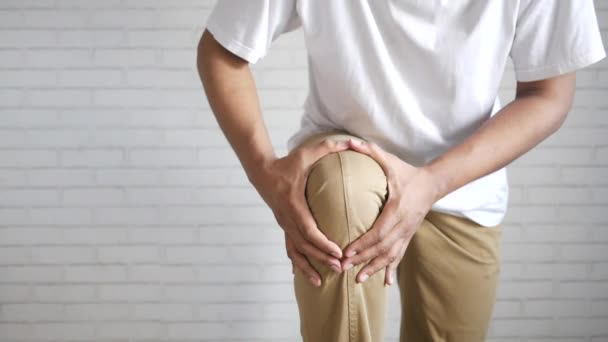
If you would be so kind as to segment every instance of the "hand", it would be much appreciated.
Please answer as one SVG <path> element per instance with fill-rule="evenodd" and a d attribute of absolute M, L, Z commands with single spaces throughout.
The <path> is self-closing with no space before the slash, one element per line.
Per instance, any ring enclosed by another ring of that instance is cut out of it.
<path fill-rule="evenodd" d="M 357 141 L 351 139 L 347 142 L 353 150 L 369 155 L 379 163 L 387 177 L 388 197 L 381 212 L 370 229 L 345 248 L 344 253 L 345 257 L 342 261 L 343 271 L 364 262 L 370 262 L 361 269 L 356 278 L 358 282 L 363 282 L 370 276 L 385 267 L 385 284 L 393 285 L 393 274 L 404 255 L 410 241 L 437 197 L 438 191 L 432 176 L 424 167 L 415 167 L 405 162 L 396 156 L 384 150 L 373 142 Z"/>
<path fill-rule="evenodd" d="M 336 272 L 341 272 L 340 261 L 342 250 L 335 242 L 329 240 L 318 228 L 306 201 L 305 194 L 306 183 L 312 165 L 322 157 L 330 153 L 342 151 L 348 149 L 348 143 L 326 139 L 314 145 L 305 145 L 295 149 L 285 157 L 272 159 L 261 164 L 249 177 L 252 183 L 272 211 L 277 222 L 284 231 L 287 254 L 292 262 L 292 267 L 303 271 L 308 277 L 313 285 L 320 286 L 322 279 L 306 257 L 313 258 L 328 265 Z"/>

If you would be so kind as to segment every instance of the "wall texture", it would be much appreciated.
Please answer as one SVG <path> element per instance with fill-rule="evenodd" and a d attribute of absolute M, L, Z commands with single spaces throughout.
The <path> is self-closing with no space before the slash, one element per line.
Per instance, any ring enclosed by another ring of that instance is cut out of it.
<path fill-rule="evenodd" d="M 211 113 L 195 69 L 195 47 L 214 0 L 106 0 L 102 1 L 52 0 L 0 0 L 0 341 L 299 341 L 297 314 L 291 283 L 291 270 L 283 246 L 282 233 L 272 214 L 248 182 Z M 489 341 L 566 342 L 608 342 L 608 60 L 604 61 L 579 73 L 575 106 L 562 130 L 510 166 L 511 200 L 505 226 L 503 271 Z M 306 53 L 300 30 L 280 37 L 266 58 L 253 67 L 267 123 L 279 155 L 285 154 L 287 137 L 296 129 L 307 90 Z M 397 341 L 399 316 L 398 291 L 394 285 L 386 341 Z M 606 45 L 608 49 L 608 0 L 595 1 Z M 514 80 L 508 69 L 501 92 L 504 101 L 512 99 Z"/>

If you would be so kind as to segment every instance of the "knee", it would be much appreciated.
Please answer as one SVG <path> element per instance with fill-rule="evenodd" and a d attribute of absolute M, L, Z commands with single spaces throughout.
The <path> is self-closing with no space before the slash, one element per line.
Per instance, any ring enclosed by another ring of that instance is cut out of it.
<path fill-rule="evenodd" d="M 331 239 L 344 245 L 369 229 L 381 211 L 387 196 L 387 182 L 386 177 L 380 165 L 372 158 L 362 153 L 351 150 L 346 150 L 324 156 L 313 165 L 306 184 L 306 199 L 319 228 Z"/>

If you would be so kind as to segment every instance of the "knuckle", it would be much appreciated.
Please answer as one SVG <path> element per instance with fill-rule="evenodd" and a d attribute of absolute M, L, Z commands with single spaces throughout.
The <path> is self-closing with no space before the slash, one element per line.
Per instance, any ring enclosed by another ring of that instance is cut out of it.
<path fill-rule="evenodd" d="M 308 241 L 310 241 L 314 239 L 315 235 L 312 229 L 310 228 L 305 228 L 302 233 L 303 237 Z"/>
<path fill-rule="evenodd" d="M 379 255 L 386 255 L 389 251 L 389 246 L 385 243 L 379 243 L 377 246 L 377 251 Z"/>
<path fill-rule="evenodd" d="M 379 245 L 382 244 L 384 236 L 384 234 L 381 229 L 377 229 L 375 233 L 373 235 L 373 241 L 374 243 Z"/>

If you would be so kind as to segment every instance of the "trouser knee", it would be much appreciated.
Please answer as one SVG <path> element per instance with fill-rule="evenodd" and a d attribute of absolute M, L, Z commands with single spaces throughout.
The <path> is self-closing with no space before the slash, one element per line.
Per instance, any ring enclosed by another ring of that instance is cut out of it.
<path fill-rule="evenodd" d="M 318 227 L 330 240 L 334 241 L 342 248 L 370 229 L 382 209 L 387 196 L 387 184 L 386 177 L 381 167 L 374 159 L 367 155 L 353 150 L 346 150 L 326 155 L 318 160 L 312 167 L 306 185 L 306 197 L 309 207 Z"/>

